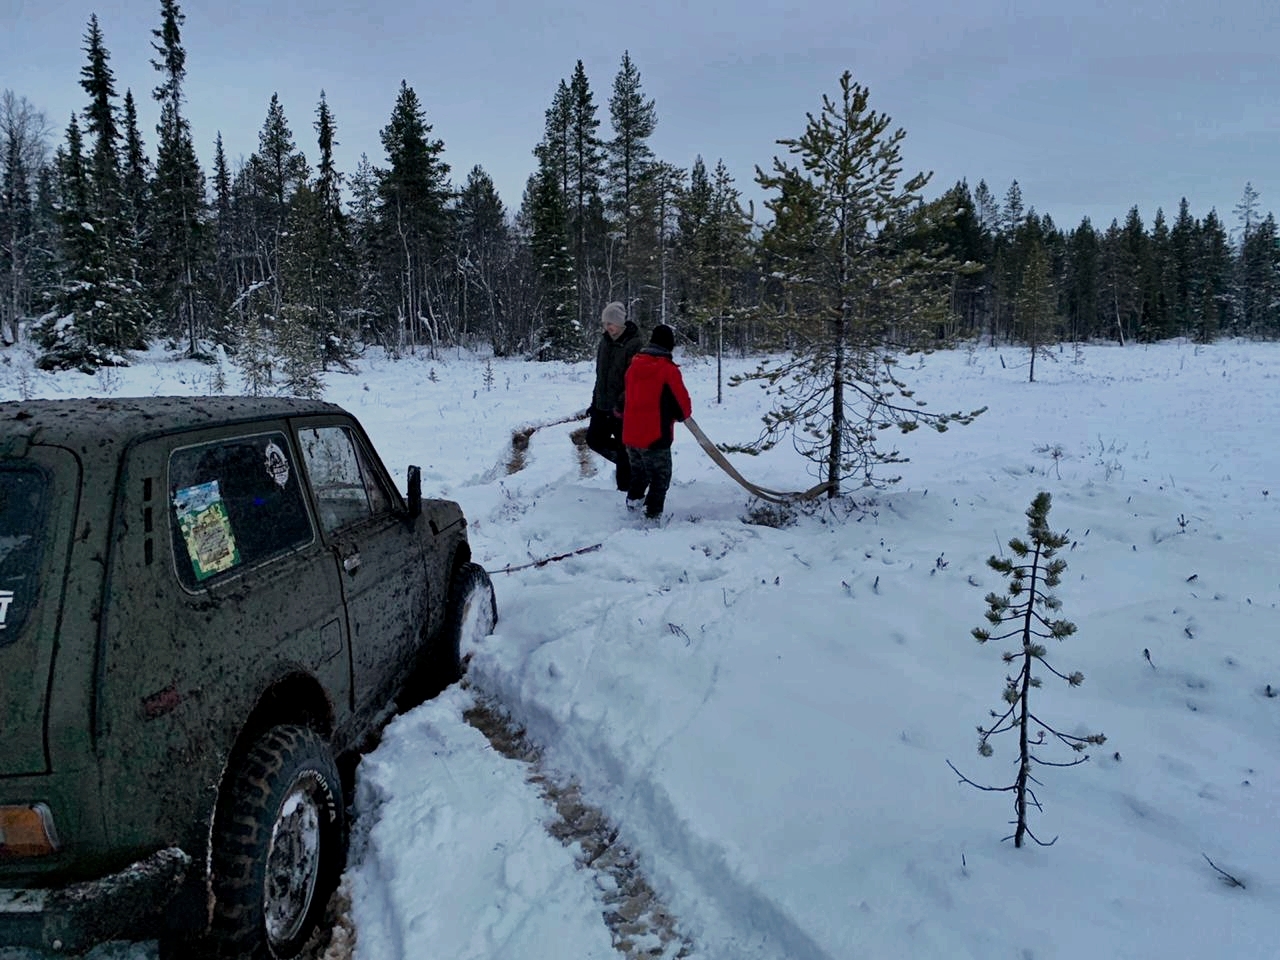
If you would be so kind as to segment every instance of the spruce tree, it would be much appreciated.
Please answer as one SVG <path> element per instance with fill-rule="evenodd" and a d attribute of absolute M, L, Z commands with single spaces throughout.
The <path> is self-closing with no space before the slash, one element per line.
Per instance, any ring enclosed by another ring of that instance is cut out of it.
<path fill-rule="evenodd" d="M 713 172 L 708 172 L 700 155 L 688 173 L 688 186 L 678 196 L 677 247 L 681 290 L 681 314 L 698 323 L 730 319 L 737 308 L 742 306 L 742 279 L 748 268 L 751 221 L 741 202 L 741 194 L 722 159 L 718 161 Z"/>
<path fill-rule="evenodd" d="M 101 365 L 125 363 L 124 349 L 141 346 L 149 316 L 141 291 L 129 214 L 123 197 L 119 128 L 113 75 L 97 17 L 91 16 L 84 39 L 87 62 L 81 71 L 81 86 L 89 99 L 83 132 L 77 117 L 73 115 L 59 164 L 60 282 L 49 298 L 49 312 L 36 333 L 43 351 L 39 364 L 46 369 L 78 368 L 89 373 Z M 87 157 L 83 136 L 86 131 L 91 139 Z"/>
<path fill-rule="evenodd" d="M 189 356 L 206 357 L 200 345 L 202 318 L 199 308 L 198 283 L 204 260 L 204 178 L 196 156 L 189 123 L 183 112 L 186 52 L 182 44 L 181 27 L 185 19 L 177 0 L 161 0 L 161 26 L 153 31 L 152 48 L 159 58 L 151 61 L 162 80 L 153 90 L 153 98 L 160 104 L 153 196 L 152 244 L 153 274 L 164 325 L 170 333 L 186 332 Z"/>
<path fill-rule="evenodd" d="M 144 265 L 147 247 L 150 241 L 151 171 L 138 123 L 136 106 L 131 90 L 127 88 L 124 100 L 124 148 L 121 163 L 121 186 L 123 227 L 121 237 L 125 247 L 131 277 L 143 288 L 148 277 Z M 148 316 L 154 316 L 154 308 L 149 291 L 142 289 L 142 295 L 146 301 Z"/>
<path fill-rule="evenodd" d="M 1274 335 L 1276 313 L 1278 308 L 1275 271 L 1276 241 L 1274 216 L 1261 214 L 1260 194 L 1251 183 L 1246 183 L 1244 194 L 1234 210 L 1240 225 L 1238 251 L 1233 277 L 1232 289 L 1235 329 L 1243 335 L 1253 337 Z"/>
<path fill-rule="evenodd" d="M 454 237 L 456 258 L 460 275 L 460 337 L 472 333 L 486 336 L 496 353 L 508 351 L 511 340 L 511 322 L 503 294 L 502 273 L 509 267 L 512 241 L 504 207 L 491 177 L 477 164 L 469 173 L 457 200 Z"/>
<path fill-rule="evenodd" d="M 543 138 L 533 150 L 538 168 L 529 179 L 522 201 L 521 219 L 526 223 L 536 291 L 537 318 L 533 332 L 533 355 L 540 360 L 570 359 L 579 356 L 585 348 L 586 329 L 579 321 L 578 285 L 579 279 L 570 228 L 573 219 L 569 200 L 572 189 L 571 140 L 572 117 L 569 85 L 561 79 L 545 114 Z"/>
<path fill-rule="evenodd" d="M 1000 230 L 1005 236 L 1011 238 L 1023 223 L 1025 214 L 1025 205 L 1020 185 L 1015 178 L 1008 188 L 999 214 Z"/>
<path fill-rule="evenodd" d="M 1131 273 L 1130 282 L 1133 302 L 1130 311 L 1129 334 L 1131 339 L 1141 339 L 1150 316 L 1150 305 L 1148 301 L 1150 267 L 1150 240 L 1138 209 L 1135 205 L 1127 213 L 1123 231 L 1123 240 L 1125 248 L 1125 261 Z"/>
<path fill-rule="evenodd" d="M 280 260 L 293 194 L 304 184 L 309 173 L 307 161 L 297 146 L 277 94 L 273 92 L 258 140 L 258 150 L 250 157 L 248 171 L 255 199 L 254 214 L 259 241 L 257 256 L 259 261 L 257 279 L 267 281 L 273 290 L 274 310 L 278 311 L 285 298 Z"/>
<path fill-rule="evenodd" d="M 1242 286 L 1248 289 L 1252 304 L 1245 320 L 1244 334 L 1254 337 L 1273 338 L 1280 332 L 1280 240 L 1274 215 L 1269 213 L 1257 221 L 1247 237 L 1241 243 L 1239 259 Z"/>
<path fill-rule="evenodd" d="M 539 294 L 541 329 L 535 334 L 534 355 L 539 360 L 577 359 L 582 353 L 586 333 L 577 320 L 577 293 L 574 282 L 573 259 L 566 243 L 567 212 L 556 171 L 545 157 L 540 157 L 539 170 L 531 177 L 525 192 L 524 216 L 530 226 L 530 243 Z"/>
<path fill-rule="evenodd" d="M 669 324 L 674 318 L 672 303 L 678 293 L 673 263 L 679 223 L 679 202 L 684 191 L 686 172 L 662 160 L 649 165 L 636 187 L 635 195 L 638 201 L 637 236 L 639 249 L 647 251 L 648 269 L 637 278 L 641 281 L 633 288 L 645 310 L 637 311 L 648 324 Z"/>
<path fill-rule="evenodd" d="M 1157 208 L 1149 237 L 1147 266 L 1148 270 L 1145 286 L 1144 301 L 1146 308 L 1143 330 L 1143 339 L 1150 342 L 1166 339 L 1172 335 L 1172 306 L 1173 298 L 1171 260 L 1171 241 L 1170 230 L 1162 208 Z"/>
<path fill-rule="evenodd" d="M 1099 239 L 1088 217 L 1084 217 L 1078 228 L 1072 232 L 1068 241 L 1070 252 L 1070 268 L 1067 281 L 1066 308 L 1072 342 L 1079 343 L 1092 337 L 1096 330 L 1099 299 L 1098 286 Z"/>
<path fill-rule="evenodd" d="M 562 78 L 558 84 L 550 105 L 544 114 L 544 138 L 535 150 L 535 155 L 555 175 L 560 195 L 567 198 L 571 195 L 570 132 L 571 128 L 570 88 Z"/>
<path fill-rule="evenodd" d="M 1100 300 L 1098 312 L 1116 339 L 1123 345 L 1139 334 L 1143 315 L 1144 278 L 1146 274 L 1146 234 L 1138 211 L 1135 207 L 1130 209 L 1123 228 L 1115 219 L 1102 237 L 1100 253 Z"/>
<path fill-rule="evenodd" d="M 712 201 L 712 188 L 709 174 L 702 156 L 698 154 L 689 170 L 687 187 L 683 192 L 678 205 L 678 246 L 680 269 L 680 299 L 682 312 L 688 315 L 695 315 L 705 299 L 704 289 L 707 283 L 707 276 L 702 264 L 709 241 Z"/>
<path fill-rule="evenodd" d="M 215 317 L 226 317 L 235 298 L 238 287 L 236 272 L 235 243 L 235 231 L 232 176 L 226 157 L 221 132 L 216 133 L 212 177 L 213 190 L 210 225 L 213 242 L 213 293 Z"/>
<path fill-rule="evenodd" d="M 974 209 L 975 216 L 982 230 L 990 236 L 1000 232 L 1000 225 L 999 204 L 985 180 L 980 180 L 973 193 Z"/>
<path fill-rule="evenodd" d="M 1016 668 L 1005 679 L 1003 712 L 991 711 L 992 723 L 978 726 L 980 755 L 992 756 L 991 737 L 1016 730 L 1019 739 L 1018 766 L 1014 784 L 1000 787 L 980 786 L 961 774 L 961 781 L 988 791 L 1013 793 L 1015 813 L 1014 847 L 1022 847 L 1025 836 L 1045 847 L 1055 841 L 1041 842 L 1028 825 L 1029 807 L 1041 808 L 1035 789 L 1039 782 L 1032 772 L 1033 766 L 1070 767 L 1088 760 L 1087 755 L 1063 763 L 1043 759 L 1038 748 L 1055 742 L 1081 754 L 1088 746 L 1106 743 L 1104 734 L 1064 734 L 1031 710 L 1030 693 L 1041 686 L 1041 679 L 1031 671 L 1040 666 L 1074 688 L 1085 679 L 1079 671 L 1066 675 L 1049 664 L 1045 640 L 1062 640 L 1076 632 L 1076 625 L 1064 619 L 1049 619 L 1062 608 L 1059 600 L 1049 591 L 1059 585 L 1067 564 L 1056 552 L 1071 541 L 1068 536 L 1050 531 L 1047 521 L 1052 496 L 1041 491 L 1026 512 L 1028 520 L 1027 539 L 1013 538 L 1007 543 L 1015 559 L 991 556 L 987 566 L 1009 579 L 1005 593 L 990 592 L 986 598 L 988 627 L 971 630 L 979 644 L 1015 638 L 1020 649 L 1002 654 L 1003 662 Z M 1008 625 L 1008 631 L 993 636 L 992 630 L 1003 630 Z"/>
<path fill-rule="evenodd" d="M 103 357 L 119 358 L 124 348 L 141 346 L 150 317 L 141 292 L 132 205 L 125 201 L 114 75 L 96 16 L 91 16 L 83 48 L 88 59 L 81 71 L 81 86 L 90 100 L 84 113 L 86 134 L 90 135 L 88 221 L 93 227 L 93 272 L 84 278 L 95 285 L 94 334 L 90 344 L 102 347 Z"/>
<path fill-rule="evenodd" d="M 340 185 L 342 177 L 335 165 L 333 151 L 338 142 L 336 138 L 336 123 L 328 104 L 324 90 L 321 90 L 314 126 L 317 137 L 318 153 L 317 174 L 315 188 L 321 207 L 329 214 L 335 217 L 341 213 Z"/>
<path fill-rule="evenodd" d="M 322 344 L 318 341 L 313 311 L 294 303 L 285 303 L 277 320 L 275 338 L 279 353 L 282 379 L 280 395 L 312 399 L 319 399 L 323 394 L 322 372 L 323 368 Z"/>
<path fill-rule="evenodd" d="M 1186 336 L 1192 335 L 1196 328 L 1195 315 L 1198 304 L 1199 279 L 1195 273 L 1198 226 L 1191 215 L 1188 200 L 1184 196 L 1180 201 L 1177 215 L 1170 231 L 1171 283 L 1173 301 L 1171 306 L 1173 330 L 1177 335 Z"/>
<path fill-rule="evenodd" d="M 962 179 L 935 201 L 920 204 L 908 211 L 895 227 L 903 246 L 922 251 L 938 250 L 959 265 L 951 280 L 952 321 L 944 330 L 944 336 L 950 338 L 963 331 L 969 334 L 982 329 L 986 321 L 986 301 L 982 275 L 991 254 L 991 239 L 985 232 L 975 212 L 974 202 L 967 183 Z"/>
<path fill-rule="evenodd" d="M 355 332 L 350 323 L 350 306 L 354 297 L 355 257 L 350 238 L 348 220 L 342 208 L 341 192 L 342 176 L 337 170 L 333 154 L 336 144 L 336 123 L 322 89 L 314 123 L 318 149 L 317 175 L 313 188 L 316 201 L 316 255 L 319 262 L 316 306 L 321 316 L 323 357 L 325 364 L 334 363 L 344 366 L 355 353 Z"/>
<path fill-rule="evenodd" d="M 379 341 L 391 351 L 396 347 L 388 335 L 389 325 L 379 321 L 394 313 L 395 294 L 392 290 L 392 281 L 380 267 L 391 259 L 384 251 L 380 220 L 379 173 L 366 154 L 362 153 L 349 182 L 348 227 L 352 250 L 354 275 L 352 279 L 353 297 L 352 321 L 357 337 L 369 341 Z"/>
<path fill-rule="evenodd" d="M 119 201 L 119 133 L 116 114 L 114 76 L 109 64 L 109 53 L 106 49 L 96 15 L 91 15 L 84 47 L 88 61 L 81 70 L 81 86 L 90 99 L 89 107 L 84 111 L 85 131 L 92 139 L 91 181 L 97 195 L 94 199 L 103 216 L 108 219 L 118 212 L 114 205 Z"/>
<path fill-rule="evenodd" d="M 438 340 L 438 326 L 431 298 L 433 282 L 438 279 L 448 228 L 449 166 L 443 160 L 444 143 L 430 137 L 431 129 L 415 91 L 403 81 L 388 124 L 380 131 L 389 166 L 379 177 L 381 250 L 388 258 L 383 266 L 395 292 L 397 316 L 408 336 L 408 346 L 412 352 L 420 341 L 426 340 L 433 354 Z"/>
<path fill-rule="evenodd" d="M 1200 342 L 1207 343 L 1224 334 L 1231 333 L 1232 304 L 1231 291 L 1233 260 L 1228 235 L 1215 210 L 1211 210 L 1200 223 L 1195 249 L 1194 274 L 1197 278 L 1195 311 L 1197 315 L 1196 337 Z"/>
<path fill-rule="evenodd" d="M 566 193 L 577 299 L 576 308 L 576 324 L 580 330 L 595 327 L 591 296 L 600 284 L 595 269 L 603 262 L 604 222 L 600 191 L 605 155 L 598 129 L 600 124 L 594 99 L 582 60 L 577 60 L 568 89 L 568 189 Z"/>
<path fill-rule="evenodd" d="M 764 416 L 764 430 L 751 449 L 767 449 L 786 437 L 816 465 L 831 498 L 839 495 L 843 480 L 857 475 L 864 485 L 893 481 L 879 476 L 879 467 L 903 460 L 897 451 L 879 447 L 879 431 L 892 426 L 906 433 L 924 424 L 940 432 L 953 423 L 967 424 L 981 412 L 928 413 L 895 371 L 899 350 L 928 348 L 948 315 L 947 280 L 955 265 L 934 261 L 929 253 L 899 248 L 881 233 L 917 202 L 929 176 L 920 173 L 900 183 L 902 129 L 890 132 L 890 117 L 869 109 L 869 92 L 845 73 L 836 100 L 825 96 L 820 114 L 811 115 L 800 137 L 777 141 L 799 160 L 796 165 L 775 157 L 772 171 L 757 170 L 757 183 L 776 195 L 765 202 L 776 218 L 764 238 L 776 287 L 770 297 L 780 318 L 786 320 L 793 348 L 789 359 L 763 362 L 755 372 L 733 382 L 755 381 L 778 388 L 774 408 Z"/>
<path fill-rule="evenodd" d="M 641 91 L 640 73 L 625 50 L 609 103 L 610 114 L 614 137 L 606 143 L 608 196 L 607 209 L 622 237 L 621 261 L 624 302 L 630 304 L 633 300 L 637 277 L 647 259 L 645 245 L 636 251 L 636 232 L 641 213 L 636 204 L 638 190 L 654 158 L 648 142 L 657 126 L 655 104 L 652 99 L 645 99 Z"/>
<path fill-rule="evenodd" d="M 336 127 L 322 92 L 315 125 L 321 157 L 315 181 L 298 183 L 289 196 L 287 226 L 280 245 L 280 268 L 283 297 L 295 327 L 306 324 L 314 340 L 314 349 L 325 368 L 332 363 L 344 367 L 355 352 L 354 335 L 348 326 L 348 307 L 353 297 L 354 261 L 340 198 L 340 177 L 333 162 Z M 295 342 L 301 341 L 301 331 L 295 329 L 290 335 Z"/>
<path fill-rule="evenodd" d="M 43 352 L 38 362 L 43 369 L 77 368 L 90 373 L 97 368 L 96 294 L 101 282 L 100 247 L 91 221 L 92 215 L 90 178 L 84 155 L 79 117 L 73 113 L 66 132 L 66 141 L 56 154 L 56 207 L 59 238 L 57 272 L 58 284 L 46 293 L 48 310 L 37 327 L 36 336 Z"/>

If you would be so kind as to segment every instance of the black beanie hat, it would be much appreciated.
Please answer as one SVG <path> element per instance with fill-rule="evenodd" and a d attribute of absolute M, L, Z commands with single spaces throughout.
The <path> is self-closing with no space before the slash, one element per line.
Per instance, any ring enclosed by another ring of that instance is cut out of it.
<path fill-rule="evenodd" d="M 660 324 L 655 326 L 651 334 L 650 341 L 652 344 L 669 352 L 673 350 L 675 344 L 674 333 L 671 327 L 664 324 Z"/>

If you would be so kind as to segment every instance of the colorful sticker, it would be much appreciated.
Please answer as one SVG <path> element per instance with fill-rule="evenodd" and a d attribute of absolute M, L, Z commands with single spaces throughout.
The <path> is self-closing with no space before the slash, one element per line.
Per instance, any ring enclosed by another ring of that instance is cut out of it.
<path fill-rule="evenodd" d="M 233 567 L 240 562 L 240 557 L 224 502 L 221 498 L 217 479 L 179 490 L 173 499 L 178 521 L 198 582 Z"/>
<path fill-rule="evenodd" d="M 15 595 L 13 591 L 5 590 L 0 590 L 0 630 L 6 629 L 7 625 L 7 616 L 10 606 L 15 599 Z"/>
<path fill-rule="evenodd" d="M 282 449 L 273 441 L 269 441 L 265 450 L 265 461 L 267 471 L 277 485 L 282 489 L 286 486 L 290 475 L 290 466 Z"/>

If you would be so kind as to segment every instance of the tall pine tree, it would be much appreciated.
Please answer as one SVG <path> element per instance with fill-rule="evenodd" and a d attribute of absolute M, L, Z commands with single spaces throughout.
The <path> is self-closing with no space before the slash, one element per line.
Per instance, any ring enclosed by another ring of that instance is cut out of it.
<path fill-rule="evenodd" d="M 160 106 L 153 198 L 152 241 L 154 280 L 164 328 L 171 334 L 185 331 L 190 356 L 206 357 L 201 345 L 202 319 L 198 286 L 205 240 L 204 179 L 195 151 L 189 123 L 183 112 L 186 52 L 182 44 L 181 29 L 185 19 L 177 0 L 161 0 L 161 26 L 153 31 L 152 48 L 158 57 L 151 64 L 162 77 L 152 94 Z"/>
<path fill-rule="evenodd" d="M 621 237 L 621 251 L 622 287 L 624 302 L 630 304 L 634 300 L 637 279 L 650 259 L 645 244 L 636 249 L 637 228 L 641 215 L 637 202 L 640 185 L 653 161 L 653 152 L 648 143 L 656 127 L 656 111 L 653 99 L 645 99 L 641 91 L 640 73 L 625 51 L 609 103 L 610 114 L 614 137 L 606 143 L 608 198 L 606 206 Z"/>
<path fill-rule="evenodd" d="M 248 172 L 254 199 L 253 213 L 256 226 L 257 250 L 257 274 L 254 279 L 269 283 L 272 291 L 273 309 L 277 312 L 285 299 L 284 284 L 280 261 L 293 195 L 304 185 L 309 174 L 308 162 L 297 146 L 277 94 L 273 92 L 258 140 L 258 149 L 249 159 Z"/>
<path fill-rule="evenodd" d="M 843 480 L 857 476 L 865 485 L 883 482 L 877 468 L 904 458 L 879 446 L 879 430 L 894 426 L 905 432 L 924 424 L 942 432 L 952 423 L 968 424 L 979 412 L 944 414 L 926 412 L 894 370 L 899 349 L 925 346 L 948 312 L 946 285 L 938 283 L 948 265 L 931 262 L 928 254 L 895 248 L 882 234 L 918 201 L 929 175 L 900 180 L 902 129 L 890 131 L 890 117 L 869 109 L 869 92 L 844 72 L 837 98 L 826 97 L 799 137 L 777 141 L 797 160 L 795 164 L 776 157 L 771 171 L 758 170 L 757 183 L 775 196 L 765 202 L 776 218 L 767 237 L 780 279 L 781 311 L 795 320 L 791 330 L 795 347 L 789 359 L 761 364 L 756 372 L 736 381 L 754 380 L 778 387 L 777 401 L 754 448 L 770 448 L 786 436 L 816 464 L 831 498 L 839 495 Z"/>
<path fill-rule="evenodd" d="M 384 265 L 396 295 L 395 308 L 399 326 L 404 331 L 410 351 L 425 339 L 433 352 L 438 341 L 440 320 L 432 296 L 441 271 L 448 226 L 449 167 L 443 160 L 444 142 L 430 138 L 431 129 L 415 91 L 403 81 L 392 114 L 380 135 L 389 163 L 379 182 L 381 248 L 388 258 Z"/>
<path fill-rule="evenodd" d="M 577 297 L 576 322 L 580 329 L 595 328 L 591 298 L 604 299 L 598 272 L 603 265 L 604 222 L 600 192 L 605 156 L 598 130 L 600 123 L 590 86 L 582 61 L 577 60 L 568 89 L 568 188 L 566 194 Z"/>
<path fill-rule="evenodd" d="M 483 335 L 493 346 L 495 351 L 509 351 L 511 340 L 510 322 L 501 275 L 510 265 L 512 243 L 505 210 L 492 179 L 480 166 L 474 166 L 457 198 L 454 240 L 456 262 L 459 280 L 459 336 L 464 339 L 471 335 Z"/>

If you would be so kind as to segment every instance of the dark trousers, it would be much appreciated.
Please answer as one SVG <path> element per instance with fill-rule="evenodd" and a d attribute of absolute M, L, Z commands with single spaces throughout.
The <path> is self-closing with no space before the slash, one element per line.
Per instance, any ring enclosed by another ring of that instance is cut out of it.
<path fill-rule="evenodd" d="M 621 441 L 622 420 L 609 412 L 602 412 L 592 408 L 586 436 L 586 443 L 589 449 L 615 464 L 616 486 L 618 490 L 628 490 L 631 479 L 631 466 Z"/>
<path fill-rule="evenodd" d="M 652 518 L 662 515 L 666 497 L 672 477 L 672 458 L 670 446 L 665 446 L 655 449 L 625 448 L 631 466 L 631 480 L 627 495 L 630 500 L 644 498 L 646 515 Z"/>

